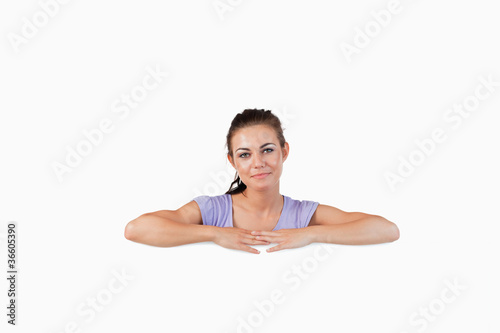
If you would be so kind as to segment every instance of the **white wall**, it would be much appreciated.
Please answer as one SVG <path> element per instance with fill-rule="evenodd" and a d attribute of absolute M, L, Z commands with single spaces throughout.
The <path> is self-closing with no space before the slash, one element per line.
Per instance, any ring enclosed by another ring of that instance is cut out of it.
<path fill-rule="evenodd" d="M 0 3 L 1 40 L 0 203 L 2 269 L 6 275 L 6 235 L 8 221 L 18 222 L 18 324 L 25 332 L 246 332 L 453 332 L 498 330 L 499 272 L 493 263 L 499 251 L 497 236 L 499 171 L 500 48 L 498 42 L 499 21 L 492 1 L 234 1 L 85 1 L 22 1 Z M 281 180 L 281 192 L 295 199 L 318 201 L 348 211 L 360 211 L 384 216 L 398 225 L 402 236 L 395 243 L 361 246 L 316 243 L 302 248 L 255 255 L 206 242 L 165 249 L 126 241 L 122 233 L 127 222 L 146 212 L 179 207 L 201 193 L 226 192 L 232 179 L 220 186 L 216 176 L 231 168 L 225 157 L 225 139 L 232 117 L 246 108 L 265 108 L 280 114 L 291 150 Z M 108 130 L 83 158 L 58 178 L 53 166 L 57 162 L 65 165 L 68 151 L 86 143 L 85 132 L 101 127 Z M 133 92 L 140 101 L 133 107 L 127 107 L 122 96 Z M 1 279 L 1 304 L 7 304 L 7 279 Z M 1 327 L 14 332 L 2 309 Z M 148 74 L 156 71 L 157 81 L 146 79 L 147 89 L 141 88 Z M 281 302 L 269 307 L 274 293 L 281 294 Z M 402 177 L 392 185 L 386 178 L 388 173 Z M 310 272 L 299 276 L 294 266 Z M 116 275 L 130 275 L 119 284 Z M 462 116 L 455 110 L 464 104 Z M 427 142 L 421 149 L 415 141 Z"/>

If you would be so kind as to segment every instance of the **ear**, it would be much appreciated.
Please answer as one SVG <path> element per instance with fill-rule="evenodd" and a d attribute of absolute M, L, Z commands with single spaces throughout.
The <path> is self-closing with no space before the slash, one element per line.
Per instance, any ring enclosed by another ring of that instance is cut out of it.
<path fill-rule="evenodd" d="M 227 153 L 227 157 L 230 163 L 233 167 L 234 168 L 236 169 L 234 164 L 232 160 L 230 155 L 228 154 Z"/>
<path fill-rule="evenodd" d="M 284 148 L 282 149 L 283 157 L 283 162 L 285 162 L 289 154 L 289 146 L 288 142 L 285 142 Z"/>

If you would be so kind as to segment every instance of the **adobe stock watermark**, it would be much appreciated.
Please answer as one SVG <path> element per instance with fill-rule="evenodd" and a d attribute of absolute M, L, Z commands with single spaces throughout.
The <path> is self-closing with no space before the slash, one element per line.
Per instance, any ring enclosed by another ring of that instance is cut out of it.
<path fill-rule="evenodd" d="M 261 326 L 264 322 L 265 318 L 269 318 L 275 311 L 275 307 L 282 304 L 286 301 L 287 295 L 296 290 L 301 286 L 303 282 L 309 278 L 318 268 L 321 262 L 325 262 L 335 252 L 340 251 L 339 247 L 328 244 L 322 244 L 315 247 L 313 255 L 303 259 L 300 265 L 293 264 L 290 269 L 286 270 L 282 276 L 282 282 L 288 287 L 284 290 L 281 288 L 276 288 L 271 291 L 269 298 L 260 301 L 254 300 L 253 303 L 255 309 L 247 315 L 243 317 L 238 315 L 237 319 L 238 323 L 236 329 L 236 333 L 252 333 L 257 328 Z"/>
<path fill-rule="evenodd" d="M 57 332 L 59 333 L 81 333 L 84 326 L 90 323 L 102 312 L 109 308 L 111 303 L 118 294 L 122 293 L 129 284 L 129 282 L 134 280 L 135 276 L 129 275 L 123 267 L 121 271 L 113 270 L 111 272 L 113 276 L 107 283 L 105 287 L 94 293 L 76 306 L 75 313 L 78 317 L 78 319 L 67 322 L 62 329 Z"/>
<path fill-rule="evenodd" d="M 16 54 L 20 52 L 20 46 L 27 43 L 38 35 L 39 31 L 45 27 L 60 11 L 61 6 L 70 2 L 72 0 L 40 0 L 38 3 L 40 7 L 31 17 L 32 18 L 22 17 L 21 21 L 22 21 L 19 33 L 9 32 L 7 34 L 7 38 Z"/>
<path fill-rule="evenodd" d="M 417 167 L 422 165 L 435 151 L 439 144 L 443 143 L 448 137 L 447 132 L 450 132 L 442 127 L 436 127 L 431 132 L 430 137 L 419 139 L 415 139 L 414 142 L 416 147 L 409 153 L 407 158 L 401 155 L 398 156 L 398 165 L 395 171 L 387 171 L 383 174 L 387 184 L 393 193 L 396 189 L 396 185 L 403 182 L 414 173 Z M 454 104 L 444 112 L 443 119 L 446 124 L 451 124 L 451 129 L 456 130 L 461 127 L 463 121 L 471 116 L 472 112 L 478 109 L 481 101 L 484 101 L 492 95 L 500 85 L 500 81 L 494 81 L 492 73 L 485 77 L 481 75 L 478 78 L 479 83 L 471 94 L 467 96 L 460 102 Z"/>
<path fill-rule="evenodd" d="M 428 329 L 431 324 L 436 321 L 447 311 L 449 306 L 456 301 L 463 291 L 467 289 L 467 286 L 461 284 L 456 277 L 451 281 L 448 279 L 444 280 L 445 287 L 441 291 L 438 296 L 432 299 L 427 303 L 420 307 L 409 316 L 409 323 L 413 331 L 415 330 L 420 333 Z M 410 333 L 410 331 L 402 331 L 399 333 Z"/>
<path fill-rule="evenodd" d="M 105 117 L 99 121 L 97 128 L 85 129 L 81 130 L 82 138 L 72 147 L 66 144 L 66 154 L 63 161 L 53 161 L 51 166 L 55 175 L 61 184 L 63 181 L 63 176 L 71 172 L 82 163 L 83 159 L 91 154 L 95 148 L 102 144 L 106 135 L 112 133 L 115 129 L 115 125 L 112 119 Z M 117 115 L 121 122 L 128 117 L 132 109 L 136 109 L 148 96 L 154 90 L 158 88 L 168 74 L 160 69 L 158 64 L 154 69 L 149 66 L 145 68 L 146 73 L 141 82 L 133 87 L 128 94 L 123 94 L 111 104 L 111 112 Z"/>
<path fill-rule="evenodd" d="M 196 197 L 198 196 L 205 195 L 212 196 L 219 195 L 226 192 L 231 184 L 235 179 L 235 170 L 229 162 L 226 164 L 227 170 L 222 170 L 215 173 L 213 172 L 209 172 L 209 175 L 212 180 L 204 185 L 203 189 L 195 188 L 193 190 Z M 280 120 L 282 127 L 287 128 L 290 123 L 291 123 L 291 119 L 297 118 L 295 114 L 289 112 L 286 106 L 281 109 L 273 109 L 272 113 L 277 116 Z"/>
<path fill-rule="evenodd" d="M 220 20 L 223 21 L 225 20 L 226 13 L 234 11 L 234 10 L 242 4 L 243 0 L 216 0 L 212 2 L 212 5 Z"/>
<path fill-rule="evenodd" d="M 365 23 L 363 29 L 362 29 L 355 25 L 354 32 L 354 36 L 351 44 L 344 41 L 340 43 L 339 47 L 348 64 L 352 62 L 352 57 L 357 54 L 360 54 L 362 50 L 369 46 L 374 39 L 390 24 L 394 16 L 400 14 L 403 8 L 399 0 L 391 0 L 386 4 L 386 9 L 374 10 L 370 12 L 372 19 Z"/>

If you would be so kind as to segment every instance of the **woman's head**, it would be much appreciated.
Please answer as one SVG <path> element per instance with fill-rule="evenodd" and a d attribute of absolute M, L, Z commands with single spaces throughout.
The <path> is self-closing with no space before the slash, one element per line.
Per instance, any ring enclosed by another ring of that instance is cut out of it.
<path fill-rule="evenodd" d="M 226 138 L 226 145 L 228 149 L 228 159 L 236 171 L 235 179 L 226 194 L 234 194 L 242 192 L 249 186 L 257 190 L 265 190 L 278 184 L 282 171 L 282 165 L 288 155 L 289 148 L 288 144 L 285 140 L 282 127 L 279 118 L 270 111 L 255 109 L 247 109 L 236 115 L 232 122 Z M 265 178 L 257 178 L 253 176 L 261 173 L 269 173 Z M 236 188 L 232 188 L 235 183 Z"/>

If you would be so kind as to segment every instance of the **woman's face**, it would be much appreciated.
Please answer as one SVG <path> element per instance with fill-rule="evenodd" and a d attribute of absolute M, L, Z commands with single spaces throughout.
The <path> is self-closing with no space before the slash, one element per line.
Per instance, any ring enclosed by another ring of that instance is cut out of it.
<path fill-rule="evenodd" d="M 282 166 L 288 155 L 289 148 L 288 143 L 285 143 L 285 147 L 282 152 L 275 132 L 271 127 L 264 125 L 256 125 L 241 129 L 234 133 L 232 140 L 232 147 L 234 159 L 233 162 L 228 154 L 228 158 L 232 165 L 237 171 L 242 181 L 246 186 L 259 190 L 263 190 L 275 186 L 279 181 L 282 171 Z M 269 174 L 262 178 L 255 177 L 255 175 L 264 173 Z"/>

